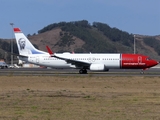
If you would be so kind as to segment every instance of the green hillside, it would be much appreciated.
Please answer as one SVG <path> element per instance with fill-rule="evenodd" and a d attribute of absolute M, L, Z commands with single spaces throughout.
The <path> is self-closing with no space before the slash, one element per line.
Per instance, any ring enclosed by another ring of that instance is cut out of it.
<path fill-rule="evenodd" d="M 73 45 L 74 41 L 72 39 L 73 36 L 75 36 L 79 38 L 85 42 L 85 43 L 80 50 L 79 48 L 74 50 L 76 52 L 100 52 L 104 53 L 109 52 L 109 53 L 123 52 L 130 52 L 132 51 L 133 41 L 133 35 L 130 34 L 126 32 L 119 30 L 116 28 L 111 28 L 106 24 L 95 22 L 91 25 L 85 20 L 82 21 L 72 22 L 65 23 L 67 22 L 56 23 L 49 25 L 38 31 L 39 34 L 49 31 L 58 27 L 61 28 L 62 32 L 60 32 L 60 36 L 61 36 L 59 45 L 66 46 L 64 45 L 69 45 L 71 42 Z M 121 45 L 121 47 L 120 48 L 117 46 Z"/>
<path fill-rule="evenodd" d="M 60 34 L 60 38 L 58 40 L 58 45 L 62 46 L 56 51 L 61 51 L 61 53 L 66 46 L 70 46 L 70 44 L 74 44 L 75 39 L 74 41 L 73 37 L 75 36 L 79 38 L 85 42 L 85 44 L 83 44 L 81 48 L 75 48 L 74 51 L 77 52 L 84 52 L 103 53 L 133 53 L 134 49 L 133 51 L 134 36 L 133 34 L 129 34 L 128 32 L 120 30 L 117 28 L 112 28 L 108 25 L 103 23 L 97 22 L 95 22 L 91 25 L 88 21 L 84 20 L 81 21 L 67 22 L 54 23 L 49 25 L 38 31 L 39 34 L 45 33 L 52 30 L 59 28 L 62 30 L 58 33 Z M 159 49 L 160 44 L 160 40 L 158 36 L 150 36 L 136 35 L 136 53 L 148 55 L 155 59 L 160 59 L 160 47 Z M 150 41 L 152 44 L 148 43 Z"/>

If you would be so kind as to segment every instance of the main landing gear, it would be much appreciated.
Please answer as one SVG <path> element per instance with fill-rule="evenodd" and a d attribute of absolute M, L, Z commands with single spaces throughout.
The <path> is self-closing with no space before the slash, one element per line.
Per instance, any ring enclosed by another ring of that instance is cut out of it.
<path fill-rule="evenodd" d="M 87 74 L 87 70 L 85 69 L 80 69 L 79 72 L 81 74 Z"/>

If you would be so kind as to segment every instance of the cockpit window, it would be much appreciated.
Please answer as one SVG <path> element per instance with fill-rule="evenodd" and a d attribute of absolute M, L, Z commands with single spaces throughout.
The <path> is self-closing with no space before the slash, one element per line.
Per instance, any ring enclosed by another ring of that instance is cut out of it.
<path fill-rule="evenodd" d="M 147 60 L 151 60 L 151 58 L 149 57 L 147 58 L 145 59 Z"/>

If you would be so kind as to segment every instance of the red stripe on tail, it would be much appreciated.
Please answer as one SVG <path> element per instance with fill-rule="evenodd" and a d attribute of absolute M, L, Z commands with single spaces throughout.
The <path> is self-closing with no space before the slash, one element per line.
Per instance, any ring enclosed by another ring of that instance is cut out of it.
<path fill-rule="evenodd" d="M 14 28 L 14 32 L 20 32 L 22 31 L 18 28 Z"/>

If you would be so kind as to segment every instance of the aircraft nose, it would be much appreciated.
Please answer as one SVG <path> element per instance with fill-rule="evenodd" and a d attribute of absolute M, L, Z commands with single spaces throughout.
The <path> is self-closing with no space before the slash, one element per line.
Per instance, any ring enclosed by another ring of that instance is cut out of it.
<path fill-rule="evenodd" d="M 151 60 L 148 64 L 148 67 L 152 67 L 157 65 L 158 63 L 159 65 L 159 62 L 155 60 Z"/>
<path fill-rule="evenodd" d="M 155 65 L 159 64 L 159 62 L 155 60 L 154 59 L 152 64 L 154 65 L 152 66 L 157 66 Z"/>

